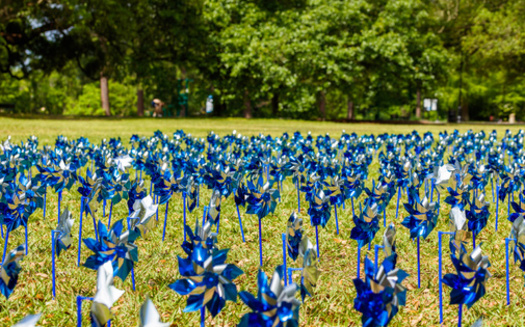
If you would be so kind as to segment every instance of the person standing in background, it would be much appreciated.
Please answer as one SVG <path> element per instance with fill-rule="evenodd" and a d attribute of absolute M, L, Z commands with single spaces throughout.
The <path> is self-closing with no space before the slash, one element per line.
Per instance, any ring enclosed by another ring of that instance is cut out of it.
<path fill-rule="evenodd" d="M 151 104 L 154 109 L 153 116 L 154 117 L 162 117 L 163 113 L 163 107 L 165 104 L 160 99 L 156 98 L 154 98 Z"/>

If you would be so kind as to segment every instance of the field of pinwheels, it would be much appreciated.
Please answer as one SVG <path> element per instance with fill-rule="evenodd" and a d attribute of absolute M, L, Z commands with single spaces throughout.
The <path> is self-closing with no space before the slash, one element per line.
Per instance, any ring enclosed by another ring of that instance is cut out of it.
<path fill-rule="evenodd" d="M 400 126 L 336 124 L 330 123 L 226 120 L 111 121 L 66 121 L 42 122 L 1 119 L 3 138 L 0 150 L 0 164 L 3 261 L 0 279 L 1 298 L 0 325 L 27 326 L 167 326 L 210 325 L 227 326 L 421 326 L 447 325 L 480 326 L 514 326 L 525 326 L 523 291 L 525 263 L 525 218 L 523 132 L 516 128 L 510 130 L 461 125 L 461 133 L 448 126 Z"/>

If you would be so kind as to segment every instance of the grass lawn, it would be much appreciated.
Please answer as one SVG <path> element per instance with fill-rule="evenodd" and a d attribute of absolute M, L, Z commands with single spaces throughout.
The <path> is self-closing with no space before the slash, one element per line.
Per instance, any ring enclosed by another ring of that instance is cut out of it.
<path fill-rule="evenodd" d="M 46 219 L 38 210 L 29 220 L 29 255 L 21 262 L 22 270 L 18 285 L 9 300 L 0 299 L 0 326 L 10 326 L 27 314 L 39 312 L 44 313 L 38 326 L 74 326 L 76 322 L 76 295 L 94 296 L 96 284 L 96 272 L 76 265 L 80 196 L 75 185 L 70 193 L 64 192 L 62 207 L 69 207 L 75 218 L 73 245 L 57 259 L 57 298 L 53 301 L 51 293 L 51 231 L 57 224 L 57 195 L 48 191 Z M 10 134 L 14 142 L 24 140 L 31 135 L 37 135 L 42 143 L 52 143 L 58 134 L 74 138 L 85 136 L 95 143 L 105 138 L 120 137 L 126 142 L 132 134 L 148 136 L 158 129 L 169 135 L 179 128 L 203 138 L 212 130 L 222 136 L 236 130 L 244 135 L 269 134 L 276 137 L 284 132 L 311 131 L 313 135 L 329 133 L 337 138 L 343 130 L 360 134 L 424 132 L 454 131 L 455 125 L 401 125 L 355 124 L 282 120 L 202 119 L 135 119 L 43 120 L 0 118 L 0 131 L 3 140 Z M 182 313 L 187 300 L 167 287 L 178 278 L 177 255 L 184 256 L 180 245 L 183 239 L 181 195 L 175 195 L 170 202 L 166 242 L 161 241 L 164 206 L 159 208 L 159 225 L 149 238 L 138 240 L 139 260 L 135 267 L 137 289 L 133 292 L 130 279 L 123 283 L 116 278 L 116 286 L 126 292 L 113 309 L 115 316 L 111 326 L 137 326 L 139 319 L 139 308 L 148 294 L 155 304 L 163 320 L 175 326 L 197 326 L 200 318 L 199 313 Z M 345 208 L 338 211 L 340 234 L 336 234 L 335 222 L 333 214 L 326 228 L 319 230 L 321 276 L 313 297 L 307 298 L 300 310 L 301 326 L 360 326 L 360 314 L 352 308 L 356 293 L 352 281 L 356 276 L 357 243 L 349 238 L 352 226 L 350 201 Z M 449 205 L 441 204 L 439 224 L 426 240 L 421 240 L 421 288 L 417 289 L 417 267 L 416 244 L 410 240 L 408 231 L 401 224 L 405 211 L 400 205 L 399 218 L 395 219 L 396 204 L 394 197 L 387 209 L 387 223 L 394 222 L 397 228 L 398 267 L 411 274 L 404 283 L 408 288 L 407 302 L 389 326 L 439 326 L 438 291 L 438 248 L 437 231 L 448 231 Z M 487 227 L 475 238 L 491 261 L 493 278 L 487 282 L 487 294 L 469 310 L 464 309 L 463 326 L 469 326 L 480 317 L 484 318 L 485 326 L 525 326 L 523 274 L 515 265 L 511 264 L 511 305 L 506 307 L 505 292 L 505 238 L 509 235 L 511 224 L 507 220 L 507 204 L 499 204 L 499 229 L 495 232 L 495 209 L 489 185 L 487 196 L 492 214 Z M 221 248 L 230 248 L 228 260 L 243 269 L 245 274 L 235 280 L 239 290 L 247 290 L 255 294 L 257 288 L 257 273 L 259 266 L 257 217 L 245 214 L 241 207 L 246 244 L 242 242 L 233 197 L 222 201 L 220 231 L 217 244 Z M 282 261 L 281 233 L 285 232 L 287 219 L 292 211 L 297 209 L 296 191 L 290 180 L 286 180 L 282 194 L 282 202 L 278 204 L 276 212 L 263 220 L 264 269 L 269 275 Z M 215 319 L 208 318 L 206 325 L 235 326 L 248 309 L 239 299 L 236 304 L 229 302 Z M 457 306 L 449 306 L 449 289 L 444 285 L 444 326 L 455 326 L 457 322 Z M 521 127 L 500 125 L 462 125 L 456 127 L 461 131 L 471 130 L 489 132 L 496 128 L 500 137 L 508 127 L 514 133 Z M 190 226 L 194 227 L 194 220 L 202 217 L 203 209 L 211 194 L 201 187 L 201 206 L 188 216 Z M 305 233 L 315 244 L 315 229 L 311 227 L 305 208 L 307 204 L 302 196 L 302 211 L 298 214 L 304 221 Z M 455 272 L 449 257 L 448 239 L 445 235 L 444 240 L 443 273 Z M 9 250 L 24 242 L 24 229 L 19 229 L 10 234 Z M 112 223 L 127 216 L 126 204 L 122 202 L 113 208 Z M 83 218 L 83 238 L 94 236 L 92 219 Z M 377 177 L 378 162 L 374 162 L 370 168 L 371 174 L 368 183 Z M 83 305 L 84 325 L 88 325 L 89 302 Z M 381 244 L 384 228 L 381 228 L 372 244 Z M 373 245 L 370 251 L 362 251 L 361 258 L 374 256 Z M 82 263 L 90 253 L 82 246 Z M 100 208 L 98 217 L 104 222 L 108 221 Z M 400 203 L 407 202 L 404 195 Z"/>

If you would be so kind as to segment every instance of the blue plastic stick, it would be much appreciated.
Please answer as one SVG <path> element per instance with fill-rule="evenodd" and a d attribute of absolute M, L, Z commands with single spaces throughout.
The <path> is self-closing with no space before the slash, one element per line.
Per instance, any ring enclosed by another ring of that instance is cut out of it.
<path fill-rule="evenodd" d="M 336 223 L 336 232 L 338 236 L 339 234 L 338 218 L 337 209 L 337 204 L 334 204 L 335 221 Z"/>
<path fill-rule="evenodd" d="M 496 187 L 496 210 L 495 225 L 495 229 L 497 232 L 498 228 L 498 224 L 499 208 L 499 186 L 497 182 Z"/>
<path fill-rule="evenodd" d="M 377 272 L 378 264 L 378 249 L 383 249 L 384 247 L 385 246 L 376 245 L 374 246 L 375 258 L 375 267 Z"/>
<path fill-rule="evenodd" d="M 169 199 L 166 203 L 165 210 L 165 217 L 163 231 L 162 241 L 166 240 L 165 239 L 166 228 L 168 215 L 169 201 Z M 157 211 L 158 213 L 158 208 Z"/>
<path fill-rule="evenodd" d="M 383 210 L 384 223 L 384 227 L 386 227 L 386 203 L 385 206 Z"/>
<path fill-rule="evenodd" d="M 82 327 L 82 301 L 84 300 L 88 300 L 93 301 L 93 299 L 94 298 L 90 297 L 77 296 L 76 302 L 77 306 L 77 327 Z"/>
<path fill-rule="evenodd" d="M 296 186 L 297 192 L 298 208 L 298 212 L 299 214 L 301 209 L 300 204 L 300 197 L 299 180 L 299 176 L 297 179 Z"/>
<path fill-rule="evenodd" d="M 184 230 L 183 237 L 183 241 L 186 240 L 186 227 L 185 229 L 186 223 L 186 192 L 183 192 L 183 224 L 184 222 L 183 229 Z"/>
<path fill-rule="evenodd" d="M 198 185 L 197 188 L 196 206 L 196 207 L 200 207 L 200 185 Z"/>
<path fill-rule="evenodd" d="M 106 214 L 105 216 L 106 202 L 106 201 L 104 198 L 103 203 L 103 216 L 105 219 Z"/>
<path fill-rule="evenodd" d="M 283 251 L 283 262 L 284 270 L 286 273 L 287 269 L 287 262 L 286 245 L 286 234 L 283 233 L 282 235 Z M 284 283 L 285 287 L 287 285 L 287 281 L 285 277 L 284 279 Z"/>
<path fill-rule="evenodd" d="M 245 241 L 245 239 L 243 229 L 241 217 L 239 209 L 239 207 L 236 203 L 236 208 L 238 216 L 240 228 L 243 244 Z"/>
<path fill-rule="evenodd" d="M 47 198 L 47 188 L 45 189 L 44 198 L 43 213 L 43 218 L 45 219 L 46 214 Z"/>
<path fill-rule="evenodd" d="M 506 291 L 507 305 L 510 305 L 510 292 L 509 273 L 509 243 L 512 241 L 516 241 L 515 239 L 507 238 L 505 240 L 505 245 L 506 265 Z"/>
<path fill-rule="evenodd" d="M 62 196 L 62 191 L 59 191 L 58 194 L 58 223 L 60 223 L 60 216 L 61 212 L 60 211 Z"/>
<path fill-rule="evenodd" d="M 398 187 L 398 195 L 397 199 L 396 212 L 396 221 L 398 217 L 399 206 L 401 193 L 401 187 Z"/>
<path fill-rule="evenodd" d="M 55 234 L 61 233 L 59 231 L 53 230 L 51 231 L 52 245 L 52 289 L 53 299 L 57 298 L 56 297 L 56 280 L 55 275 L 56 277 L 55 262 L 55 250 L 56 252 L 55 245 Z"/>
<path fill-rule="evenodd" d="M 203 307 L 200 309 L 201 317 L 201 327 L 204 327 L 205 325 L 205 307 Z"/>
<path fill-rule="evenodd" d="M 83 218 L 84 198 L 82 195 L 81 200 L 80 214 L 79 227 L 78 247 L 77 262 L 77 266 L 81 265 L 80 264 L 81 249 L 82 235 L 82 228 Z"/>
<path fill-rule="evenodd" d="M 494 183 L 493 178 L 494 180 L 493 176 L 491 179 L 491 183 L 492 197 L 492 201 L 494 204 L 494 185 L 493 181 Z"/>
<path fill-rule="evenodd" d="M 217 218 L 217 222 L 216 220 L 217 224 L 217 228 L 216 231 L 218 235 L 220 228 L 220 213 L 219 211 Z"/>
<path fill-rule="evenodd" d="M 5 260 L 6 253 L 7 249 L 9 234 L 9 230 L 7 227 L 6 231 L 6 235 L 4 243 L 4 247 L 2 261 L 2 265 Z"/>
<path fill-rule="evenodd" d="M 434 184 L 435 180 L 433 179 L 431 179 L 431 186 L 430 199 L 430 203 L 431 201 L 432 203 L 434 190 L 435 186 L 435 182 Z"/>
<path fill-rule="evenodd" d="M 112 215 L 113 202 L 111 200 L 110 209 L 108 221 L 108 229 L 110 228 Z"/>
<path fill-rule="evenodd" d="M 352 215 L 355 216 L 354 204 L 353 197 L 351 197 L 351 201 L 352 211 Z"/>
<path fill-rule="evenodd" d="M 287 269 L 288 275 L 288 284 L 291 284 L 293 281 L 292 277 L 292 273 L 295 271 L 301 271 L 304 269 L 300 268 L 289 268 Z"/>
<path fill-rule="evenodd" d="M 320 256 L 319 243 L 318 230 L 318 226 L 317 225 L 315 226 L 316 230 L 316 241 L 317 253 L 318 261 Z"/>
<path fill-rule="evenodd" d="M 262 244 L 262 233 L 261 222 L 261 218 L 259 218 L 259 240 L 260 258 L 260 266 L 262 269 L 263 263 Z"/>
<path fill-rule="evenodd" d="M 204 226 L 204 225 L 206 221 L 206 217 L 207 209 L 209 207 L 205 206 L 203 208 L 203 221 L 202 225 Z"/>
<path fill-rule="evenodd" d="M 360 252 L 361 252 L 359 244 L 356 246 L 358 246 L 357 253 L 357 278 L 360 278 Z"/>
<path fill-rule="evenodd" d="M 420 255 L 420 238 L 418 235 L 417 240 L 417 254 L 418 272 L 418 288 L 420 288 Z"/>
<path fill-rule="evenodd" d="M 472 231 L 473 243 L 473 247 L 475 250 L 476 246 L 476 236 L 475 231 Z"/>
<path fill-rule="evenodd" d="M 131 275 L 133 290 L 134 291 L 136 290 L 134 271 L 134 266 L 132 266 L 131 269 Z"/>
<path fill-rule="evenodd" d="M 158 204 L 159 203 L 159 199 L 157 195 L 155 195 L 154 198 L 154 203 Z M 158 221 L 158 207 L 157 205 L 156 214 L 156 221 Z M 167 202 L 169 201 L 168 199 Z"/>
<path fill-rule="evenodd" d="M 440 320 L 440 324 L 444 323 L 443 322 L 443 306 L 442 285 L 442 235 L 452 235 L 455 233 L 451 232 L 446 232 L 438 231 L 438 237 L 439 255 L 438 253 L 439 258 L 438 262 L 439 266 L 439 300 Z"/>

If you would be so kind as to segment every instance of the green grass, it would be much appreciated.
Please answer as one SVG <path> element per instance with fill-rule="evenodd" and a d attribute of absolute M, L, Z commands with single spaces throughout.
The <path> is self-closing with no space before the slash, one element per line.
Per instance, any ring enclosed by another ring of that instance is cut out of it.
<path fill-rule="evenodd" d="M 39 326 L 74 326 L 76 322 L 76 295 L 94 296 L 96 283 L 96 272 L 76 265 L 79 209 L 80 198 L 75 186 L 70 193 L 64 192 L 62 207 L 68 206 L 75 218 L 74 243 L 57 261 L 57 299 L 53 301 L 51 293 L 51 231 L 57 224 L 57 194 L 48 192 L 47 216 L 44 220 L 40 210 L 30 218 L 29 243 L 29 255 L 21 262 L 22 270 L 17 287 L 9 300 L 0 299 L 0 326 L 10 326 L 27 314 L 43 312 Z M 121 136 L 126 142 L 131 134 L 148 135 L 158 129 L 169 135 L 179 128 L 203 138 L 210 130 L 222 135 L 235 130 L 246 135 L 262 133 L 277 136 L 283 132 L 310 131 L 315 135 L 328 132 L 335 137 L 344 129 L 348 132 L 365 133 L 406 133 L 413 130 L 438 132 L 444 130 L 452 131 L 456 126 L 427 126 L 329 123 L 282 120 L 198 119 L 178 120 L 132 119 L 124 120 L 36 120 L 0 118 L 0 131 L 5 139 L 10 134 L 14 141 L 24 140 L 30 135 L 38 135 L 42 143 L 50 143 L 60 134 L 73 138 L 85 136 L 94 142 L 107 138 Z M 164 206 L 159 209 L 159 225 L 149 238 L 138 240 L 139 261 L 135 268 L 137 290 L 133 292 L 130 279 L 123 283 L 117 279 L 116 286 L 127 291 L 113 309 L 115 316 L 112 326 L 138 326 L 140 305 L 149 294 L 165 322 L 171 322 L 173 326 L 196 326 L 199 320 L 199 313 L 182 313 L 186 300 L 167 287 L 178 278 L 177 255 L 184 255 L 180 245 L 183 237 L 182 222 L 182 202 L 179 194 L 171 199 L 166 242 L 161 241 Z M 353 309 L 355 290 L 352 280 L 356 275 L 356 242 L 348 238 L 352 227 L 350 202 L 345 209 L 339 209 L 340 234 L 336 235 L 333 215 L 325 229 L 319 229 L 321 256 L 319 265 L 321 275 L 314 295 L 300 307 L 301 326 L 360 326 L 360 314 Z M 439 223 L 428 239 L 421 242 L 422 268 L 421 276 L 422 288 L 417 290 L 417 269 L 416 244 L 409 239 L 409 233 L 400 223 L 407 212 L 400 206 L 399 219 L 395 219 L 395 197 L 387 209 L 387 223 L 393 221 L 397 228 L 398 267 L 411 274 L 404 284 L 408 287 L 407 304 L 392 321 L 391 326 L 439 326 L 438 293 L 438 251 L 437 230 L 448 231 L 449 206 L 442 204 Z M 487 284 L 487 294 L 470 310 L 464 310 L 463 326 L 468 326 L 483 315 L 486 326 L 525 326 L 523 275 L 515 265 L 511 265 L 511 306 L 505 306 L 505 239 L 509 234 L 511 224 L 506 219 L 507 204 L 500 204 L 499 230 L 494 232 L 495 204 L 491 203 L 489 224 L 477 238 L 477 242 L 483 242 L 483 253 L 490 256 L 492 277 Z M 257 218 L 241 211 L 247 243 L 242 243 L 234 202 L 231 197 L 223 201 L 218 247 L 230 249 L 228 261 L 236 264 L 246 273 L 235 281 L 239 289 L 255 293 L 257 288 L 257 272 L 259 267 Z M 297 209 L 297 199 L 294 187 L 289 180 L 284 183 L 282 199 L 275 213 L 263 220 L 264 269 L 269 275 L 282 261 L 281 233 L 285 232 L 286 222 L 291 212 Z M 229 302 L 221 313 L 213 321 L 208 317 L 207 325 L 234 326 L 248 309 L 239 301 L 235 304 Z M 448 289 L 444 286 L 444 326 L 456 326 L 457 306 L 449 306 Z M 310 226 L 308 215 L 304 209 L 307 205 L 303 198 L 300 216 L 304 221 L 306 234 L 315 244 L 315 229 Z M 209 198 L 211 192 L 202 190 L 200 207 L 187 216 L 191 227 L 196 218 L 202 217 L 202 206 Z M 500 135 L 508 126 L 460 125 L 458 129 L 464 131 L 470 128 L 476 131 L 497 129 Z M 23 229 L 18 229 L 10 235 L 9 250 L 24 242 Z M 444 274 L 454 271 L 446 244 L 448 237 L 444 237 Z M 125 203 L 120 203 L 113 210 L 113 222 L 128 216 Z M 91 219 L 84 218 L 83 237 L 93 237 L 93 225 Z M 372 163 L 370 180 L 377 177 L 378 163 Z M 380 244 L 384 228 L 380 229 L 373 244 Z M 84 305 L 84 324 L 88 325 L 87 315 L 89 303 Z M 373 251 L 362 251 L 362 261 L 366 255 L 373 260 Z M 87 248 L 82 247 L 82 263 L 89 254 Z M 490 187 L 487 191 L 488 200 L 492 201 Z M 99 209 L 100 219 L 107 222 Z M 511 127 L 515 133 L 520 127 Z M 404 196 L 400 203 L 407 202 Z"/>

